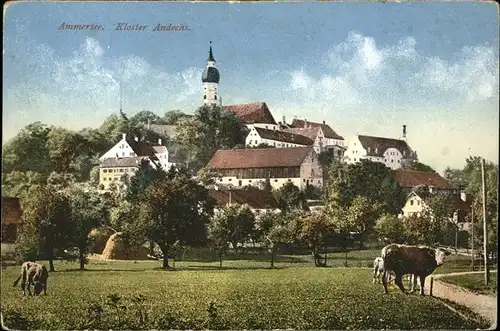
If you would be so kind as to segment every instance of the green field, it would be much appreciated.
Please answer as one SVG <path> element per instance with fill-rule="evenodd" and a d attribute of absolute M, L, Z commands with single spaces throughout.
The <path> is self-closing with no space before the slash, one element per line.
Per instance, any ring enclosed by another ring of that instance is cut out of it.
<path fill-rule="evenodd" d="M 371 284 L 371 270 L 367 268 L 315 268 L 307 263 L 284 256 L 272 270 L 267 261 L 250 261 L 238 260 L 224 261 L 224 268 L 219 270 L 217 262 L 177 262 L 175 269 L 166 271 L 159 269 L 159 261 L 116 261 L 111 262 L 91 261 L 84 272 L 75 270 L 78 264 L 71 262 L 56 262 L 56 272 L 49 274 L 48 296 L 32 297 L 23 297 L 19 288 L 13 288 L 12 283 L 19 271 L 19 266 L 8 267 L 1 272 L 1 293 L 2 311 L 6 326 L 16 329 L 153 329 L 270 329 L 274 328 L 321 329 L 471 329 L 488 327 L 488 323 L 463 307 L 455 307 L 471 319 L 466 319 L 442 305 L 436 298 L 407 295 L 392 287 L 390 295 L 384 295 L 382 286 Z M 357 255 L 362 261 L 369 252 L 361 252 Z M 331 261 L 336 262 L 335 255 L 331 255 Z"/>
<path fill-rule="evenodd" d="M 489 295 L 493 296 L 497 295 L 497 273 L 490 273 L 490 283 L 487 288 L 484 281 L 484 274 L 474 274 L 454 276 L 444 277 L 440 278 L 442 281 L 460 286 L 470 290 L 471 291 L 476 293 Z"/>

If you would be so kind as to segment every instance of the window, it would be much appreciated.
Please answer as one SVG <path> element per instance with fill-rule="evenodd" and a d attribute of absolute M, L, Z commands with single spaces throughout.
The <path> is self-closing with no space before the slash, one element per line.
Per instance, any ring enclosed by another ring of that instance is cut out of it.
<path fill-rule="evenodd" d="M 125 156 L 125 152 L 122 152 L 122 156 Z"/>
<path fill-rule="evenodd" d="M 410 205 L 413 205 L 414 203 L 413 199 L 411 200 L 410 201 Z"/>
<path fill-rule="evenodd" d="M 217 100 L 217 95 L 215 95 L 215 100 Z"/>
<path fill-rule="evenodd" d="M 417 205 L 420 205 L 420 200 L 417 200 Z"/>
<path fill-rule="evenodd" d="M 278 180 L 276 179 L 273 181 L 278 182 Z"/>
<path fill-rule="evenodd" d="M 103 177 L 103 181 L 106 181 L 108 179 L 105 177 Z"/>
<path fill-rule="evenodd" d="M 103 169 L 103 172 L 106 173 L 107 173 L 107 169 Z"/>
<path fill-rule="evenodd" d="M 228 181 L 232 181 L 231 177 L 230 179 L 229 177 Z"/>
<path fill-rule="evenodd" d="M 375 153 L 378 153 L 378 148 L 375 148 Z"/>
<path fill-rule="evenodd" d="M 242 180 L 239 180 L 238 185 L 241 186 L 242 186 Z"/>
<path fill-rule="evenodd" d="M 206 95 L 204 95 L 204 99 L 206 99 Z"/>
<path fill-rule="evenodd" d="M 120 167 L 119 172 L 124 172 L 124 170 L 125 169 L 121 168 Z"/>

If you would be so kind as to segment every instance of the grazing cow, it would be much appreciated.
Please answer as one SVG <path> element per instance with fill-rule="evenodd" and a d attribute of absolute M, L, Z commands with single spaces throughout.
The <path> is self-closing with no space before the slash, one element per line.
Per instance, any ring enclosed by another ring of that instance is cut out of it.
<path fill-rule="evenodd" d="M 395 275 L 395 282 L 402 292 L 406 293 L 402 283 L 402 276 L 405 274 L 412 274 L 420 279 L 420 294 L 424 295 L 425 278 L 433 272 L 438 267 L 444 263 L 445 258 L 450 252 L 439 248 L 435 249 L 424 246 L 415 246 L 395 244 L 391 244 L 384 247 L 381 254 L 384 261 L 384 274 L 382 278 L 385 293 L 388 293 L 386 274 L 392 271 Z M 414 281 L 411 289 L 413 290 Z"/>
<path fill-rule="evenodd" d="M 373 282 L 375 285 L 376 281 L 379 285 L 380 283 L 380 277 L 384 272 L 384 261 L 382 257 L 378 257 L 374 259 L 373 268 Z M 410 292 L 413 292 L 415 279 L 414 275 L 410 274 L 408 276 L 408 280 L 410 283 L 412 291 Z M 389 282 L 391 281 L 390 279 Z"/>
<path fill-rule="evenodd" d="M 21 267 L 21 273 L 17 279 L 14 282 L 13 287 L 17 286 L 18 282 L 22 279 L 21 285 L 24 296 L 26 293 L 26 286 L 28 291 L 29 295 L 32 295 L 30 287 L 33 285 L 34 289 L 33 295 L 37 296 L 41 293 L 43 288 L 45 296 L 47 286 L 48 272 L 44 265 L 32 262 L 24 262 Z"/>

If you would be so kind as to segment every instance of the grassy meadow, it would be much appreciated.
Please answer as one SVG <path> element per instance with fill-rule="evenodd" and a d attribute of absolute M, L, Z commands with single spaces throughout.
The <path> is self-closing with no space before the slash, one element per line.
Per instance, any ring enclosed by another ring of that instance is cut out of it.
<path fill-rule="evenodd" d="M 390 295 L 384 295 L 382 285 L 372 284 L 371 270 L 367 267 L 378 251 L 350 252 L 348 264 L 351 268 L 340 267 L 344 262 L 344 253 L 331 253 L 327 264 L 338 268 L 314 268 L 308 256 L 280 256 L 273 269 L 265 258 L 249 260 L 235 259 L 224 261 L 222 269 L 218 268 L 219 262 L 177 261 L 173 270 L 161 270 L 158 261 L 90 261 L 85 271 L 78 271 L 76 262 L 56 261 L 56 271 L 49 275 L 47 296 L 23 297 L 19 287 L 13 288 L 12 283 L 18 275 L 19 266 L 5 267 L 1 273 L 1 307 L 5 326 L 16 329 L 234 329 L 429 329 L 472 329 L 488 327 L 488 323 L 464 307 L 454 307 L 470 318 L 466 319 L 442 305 L 437 298 L 403 294 L 393 286 Z"/>
<path fill-rule="evenodd" d="M 497 273 L 490 273 L 490 283 L 486 288 L 484 281 L 484 274 L 475 274 L 452 276 L 444 277 L 439 279 L 445 282 L 463 287 L 471 291 L 479 294 L 483 294 L 493 296 L 497 295 Z"/>

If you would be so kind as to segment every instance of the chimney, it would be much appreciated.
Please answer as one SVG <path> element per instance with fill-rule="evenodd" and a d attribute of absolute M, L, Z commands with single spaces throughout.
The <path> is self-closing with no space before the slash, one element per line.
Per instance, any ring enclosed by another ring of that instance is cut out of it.
<path fill-rule="evenodd" d="M 403 139 L 406 139 L 406 125 L 403 125 L 403 136 L 402 134 Z"/>
<path fill-rule="evenodd" d="M 135 138 L 134 138 L 137 143 L 139 140 L 139 139 L 136 135 Z"/>
<path fill-rule="evenodd" d="M 162 140 L 160 137 L 158 140 L 158 145 L 162 146 L 160 145 L 162 145 Z"/>
<path fill-rule="evenodd" d="M 324 126 L 326 123 L 324 119 L 323 122 Z"/>
<path fill-rule="evenodd" d="M 307 128 L 308 127 L 307 118 L 304 118 L 304 128 Z"/>
<path fill-rule="evenodd" d="M 462 190 L 460 193 L 460 197 L 462 201 L 466 202 L 467 198 L 466 192 Z"/>
<path fill-rule="evenodd" d="M 285 124 L 286 124 L 286 117 L 284 116 L 282 116 L 282 123 Z"/>
<path fill-rule="evenodd" d="M 151 119 L 149 118 L 148 117 L 147 125 L 147 129 L 150 130 L 151 123 Z"/>
<path fill-rule="evenodd" d="M 122 133 L 122 139 L 125 140 L 126 140 L 126 133 Z"/>

